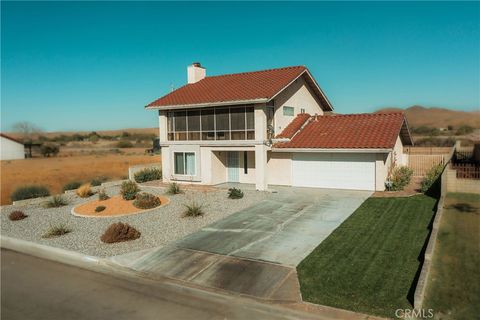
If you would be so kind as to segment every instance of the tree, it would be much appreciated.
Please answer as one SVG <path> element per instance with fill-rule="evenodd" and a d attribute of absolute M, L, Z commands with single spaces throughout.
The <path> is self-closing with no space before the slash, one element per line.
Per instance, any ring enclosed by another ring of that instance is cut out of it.
<path fill-rule="evenodd" d="M 99 136 L 97 135 L 90 135 L 89 140 L 89 141 L 93 143 L 97 143 L 99 140 Z"/>
<path fill-rule="evenodd" d="M 457 130 L 455 134 L 458 135 L 466 135 L 472 133 L 474 130 L 474 128 L 470 126 L 466 125 L 461 125 Z"/>
<path fill-rule="evenodd" d="M 48 157 L 57 155 L 59 152 L 59 146 L 55 144 L 51 143 L 46 143 L 42 145 L 40 149 L 41 154 L 45 157 Z"/>
<path fill-rule="evenodd" d="M 24 143 L 31 143 L 36 135 L 38 135 L 42 130 L 35 125 L 31 123 L 26 121 L 21 121 L 23 122 L 18 122 L 13 125 L 13 131 L 18 134 L 23 142 Z"/>

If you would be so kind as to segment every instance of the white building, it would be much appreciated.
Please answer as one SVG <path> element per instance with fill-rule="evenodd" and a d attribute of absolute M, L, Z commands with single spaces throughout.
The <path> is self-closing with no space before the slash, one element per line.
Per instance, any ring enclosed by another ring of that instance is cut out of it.
<path fill-rule="evenodd" d="M 255 184 L 258 190 L 266 190 L 269 184 L 276 185 L 364 190 L 384 190 L 387 177 L 393 166 L 405 164 L 403 146 L 412 144 L 407 123 L 402 113 L 380 114 L 332 115 L 326 113 L 334 109 L 307 68 L 300 66 L 206 77 L 206 70 L 197 62 L 187 68 L 188 84 L 150 103 L 146 108 L 159 110 L 160 142 L 162 149 L 162 166 L 164 182 L 174 181 L 213 185 L 227 182 Z"/>
<path fill-rule="evenodd" d="M 25 152 L 23 143 L 22 143 L 17 140 L 2 133 L 0 133 L 0 149 L 1 147 L 0 156 L 0 160 L 6 160 L 25 159 Z"/>

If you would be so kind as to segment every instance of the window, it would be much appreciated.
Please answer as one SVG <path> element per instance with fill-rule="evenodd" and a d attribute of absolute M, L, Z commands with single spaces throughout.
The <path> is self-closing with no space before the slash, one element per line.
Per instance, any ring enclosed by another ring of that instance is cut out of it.
<path fill-rule="evenodd" d="M 223 107 L 182 110 L 167 113 L 167 132 L 168 140 L 173 141 L 183 141 L 188 140 L 192 141 L 205 140 L 255 140 L 255 134 L 254 107 L 250 105 L 246 106 L 241 105 L 239 106 Z"/>
<path fill-rule="evenodd" d="M 305 109 L 303 108 L 299 109 L 301 110 L 300 113 L 303 114 L 305 113 Z"/>
<path fill-rule="evenodd" d="M 285 106 L 283 108 L 283 115 L 286 116 L 294 116 L 294 109 L 293 107 Z"/>
<path fill-rule="evenodd" d="M 174 155 L 174 171 L 176 175 L 187 175 L 194 176 L 196 171 L 195 164 L 195 153 L 191 152 L 175 152 Z"/>

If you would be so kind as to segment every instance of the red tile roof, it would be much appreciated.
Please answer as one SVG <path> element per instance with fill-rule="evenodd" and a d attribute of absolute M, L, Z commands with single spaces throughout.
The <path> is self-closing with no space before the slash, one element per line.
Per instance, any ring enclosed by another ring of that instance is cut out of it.
<path fill-rule="evenodd" d="M 214 76 L 209 76 L 195 83 L 186 85 L 154 101 L 145 107 L 152 108 L 195 105 L 219 103 L 225 102 L 261 100 L 268 101 L 308 69 L 303 66 L 288 67 L 260 71 Z M 308 81 L 318 87 L 314 79 L 309 76 Z M 325 106 L 330 108 L 330 104 L 326 101 Z M 318 88 L 318 95 L 323 96 Z M 327 98 L 321 97 L 322 101 Z"/>
<path fill-rule="evenodd" d="M 24 144 L 22 142 L 10 136 L 3 133 L 0 133 L 0 136 L 10 140 L 16 142 L 20 144 Z"/>
<path fill-rule="evenodd" d="M 302 113 L 304 114 L 298 114 L 287 126 L 280 134 L 275 137 L 277 138 L 292 138 L 296 132 L 300 130 L 305 123 L 311 116 L 307 113 Z"/>
<path fill-rule="evenodd" d="M 317 117 L 313 116 L 307 124 L 288 142 L 279 142 L 274 145 L 275 148 L 345 148 L 350 149 L 363 148 L 388 149 L 393 148 L 401 131 L 402 127 L 406 126 L 405 118 L 403 113 L 376 113 L 374 114 L 326 115 Z M 279 135 L 291 135 L 291 132 L 286 132 L 290 126 L 289 126 Z M 408 134 L 405 137 L 407 143 L 411 140 Z M 300 115 L 296 118 L 304 116 Z"/>

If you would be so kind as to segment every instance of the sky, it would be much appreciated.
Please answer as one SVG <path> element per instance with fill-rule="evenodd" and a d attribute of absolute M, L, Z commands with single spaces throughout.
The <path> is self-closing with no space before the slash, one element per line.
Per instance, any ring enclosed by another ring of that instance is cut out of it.
<path fill-rule="evenodd" d="M 185 84 L 188 64 L 199 61 L 207 70 L 207 75 L 242 72 L 297 65 L 307 66 L 339 114 L 369 112 L 385 107 L 406 107 L 418 105 L 466 110 L 478 110 L 480 105 L 480 2 L 474 2 L 245 2 L 241 3 L 223 2 L 169 2 L 9 2 L 1 1 L 1 131 L 9 131 L 16 122 L 29 121 L 46 131 L 89 130 L 152 127 L 158 126 L 157 112 L 143 109 L 150 102 Z"/>

